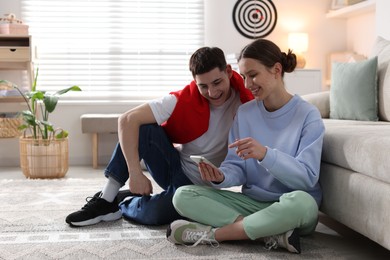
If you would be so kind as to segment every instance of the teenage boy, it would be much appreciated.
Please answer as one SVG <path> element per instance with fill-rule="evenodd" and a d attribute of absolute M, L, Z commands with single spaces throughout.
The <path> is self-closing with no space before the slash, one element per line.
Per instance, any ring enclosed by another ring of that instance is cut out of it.
<path fill-rule="evenodd" d="M 197 164 L 190 159 L 190 155 L 202 155 L 218 166 L 224 160 L 227 150 L 228 133 L 239 105 L 253 99 L 252 93 L 244 87 L 243 79 L 226 62 L 224 53 L 221 49 L 214 47 L 204 47 L 197 50 L 190 58 L 189 67 L 194 80 L 180 91 L 175 91 L 159 99 L 153 100 L 128 111 L 121 115 L 118 121 L 118 131 L 119 141 L 108 165 L 104 172 L 107 180 L 101 192 L 96 193 L 81 209 L 67 216 L 66 222 L 72 226 L 85 226 L 94 224 L 104 221 L 113 221 L 122 217 L 145 225 L 159 225 L 168 224 L 181 217 L 176 211 L 172 203 L 172 198 L 177 188 L 187 184 L 209 185 L 201 179 Z M 160 194 L 153 194 L 152 184 L 148 177 L 144 175 L 140 163 L 142 158 L 151 176 L 163 190 Z M 119 192 L 121 187 L 125 185 L 129 179 L 129 188 Z"/>

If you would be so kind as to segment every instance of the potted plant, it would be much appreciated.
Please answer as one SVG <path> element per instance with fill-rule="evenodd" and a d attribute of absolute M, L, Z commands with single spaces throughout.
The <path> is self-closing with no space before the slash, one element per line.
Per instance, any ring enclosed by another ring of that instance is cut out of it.
<path fill-rule="evenodd" d="M 24 93 L 15 85 L 11 85 L 18 91 L 25 101 L 28 109 L 20 113 L 23 122 L 18 128 L 25 133 L 19 138 L 20 152 L 20 163 L 24 175 L 29 178 L 57 178 L 64 177 L 68 169 L 68 132 L 60 128 L 55 128 L 53 124 L 49 121 L 49 115 L 55 111 L 60 95 L 64 94 L 70 91 L 82 91 L 78 86 L 74 86 L 51 93 L 41 90 L 37 90 L 37 86 L 38 70 L 37 70 L 31 90 Z"/>

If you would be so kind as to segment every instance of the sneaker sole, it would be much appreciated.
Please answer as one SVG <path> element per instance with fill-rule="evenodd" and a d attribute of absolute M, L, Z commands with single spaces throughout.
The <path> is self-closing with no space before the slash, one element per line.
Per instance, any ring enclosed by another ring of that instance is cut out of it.
<path fill-rule="evenodd" d="M 300 254 L 301 253 L 300 242 L 300 238 L 298 229 L 294 229 L 290 236 L 286 239 L 289 241 L 286 241 L 287 248 L 286 249 L 291 252 L 294 253 Z"/>
<path fill-rule="evenodd" d="M 87 220 L 78 222 L 70 222 L 69 224 L 76 227 L 80 227 L 84 226 L 93 225 L 103 221 L 107 222 L 112 221 L 114 221 L 119 219 L 122 217 L 122 213 L 119 209 L 117 212 L 99 216 L 92 219 Z"/>

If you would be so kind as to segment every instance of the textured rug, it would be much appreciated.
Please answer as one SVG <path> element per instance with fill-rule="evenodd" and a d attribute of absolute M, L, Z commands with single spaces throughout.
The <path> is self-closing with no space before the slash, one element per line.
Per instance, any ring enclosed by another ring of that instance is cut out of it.
<path fill-rule="evenodd" d="M 294 255 L 282 249 L 273 251 L 266 251 L 259 241 L 251 241 L 222 243 L 218 248 L 203 245 L 195 247 L 176 246 L 168 242 L 165 237 L 166 226 L 148 227 L 122 220 L 81 228 L 71 228 L 64 221 L 67 214 L 80 208 L 85 203 L 84 198 L 92 195 L 102 187 L 102 179 L 86 179 L 65 178 L 57 180 L 0 180 L 0 259 L 107 259 L 251 259 L 345 259 L 346 255 L 336 251 L 326 243 L 328 234 L 317 232 L 310 236 L 301 239 L 302 255 Z"/>

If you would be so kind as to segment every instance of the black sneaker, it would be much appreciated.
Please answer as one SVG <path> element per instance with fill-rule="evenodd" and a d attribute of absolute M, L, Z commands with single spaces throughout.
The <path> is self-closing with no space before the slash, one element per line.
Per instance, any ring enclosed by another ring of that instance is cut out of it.
<path fill-rule="evenodd" d="M 81 210 L 72 213 L 66 217 L 66 222 L 72 226 L 84 226 L 96 224 L 102 221 L 112 221 L 117 220 L 121 218 L 122 214 L 119 208 L 116 200 L 110 203 L 100 197 L 101 192 L 97 192 L 93 197 L 87 197 L 87 203 L 83 206 Z"/>

